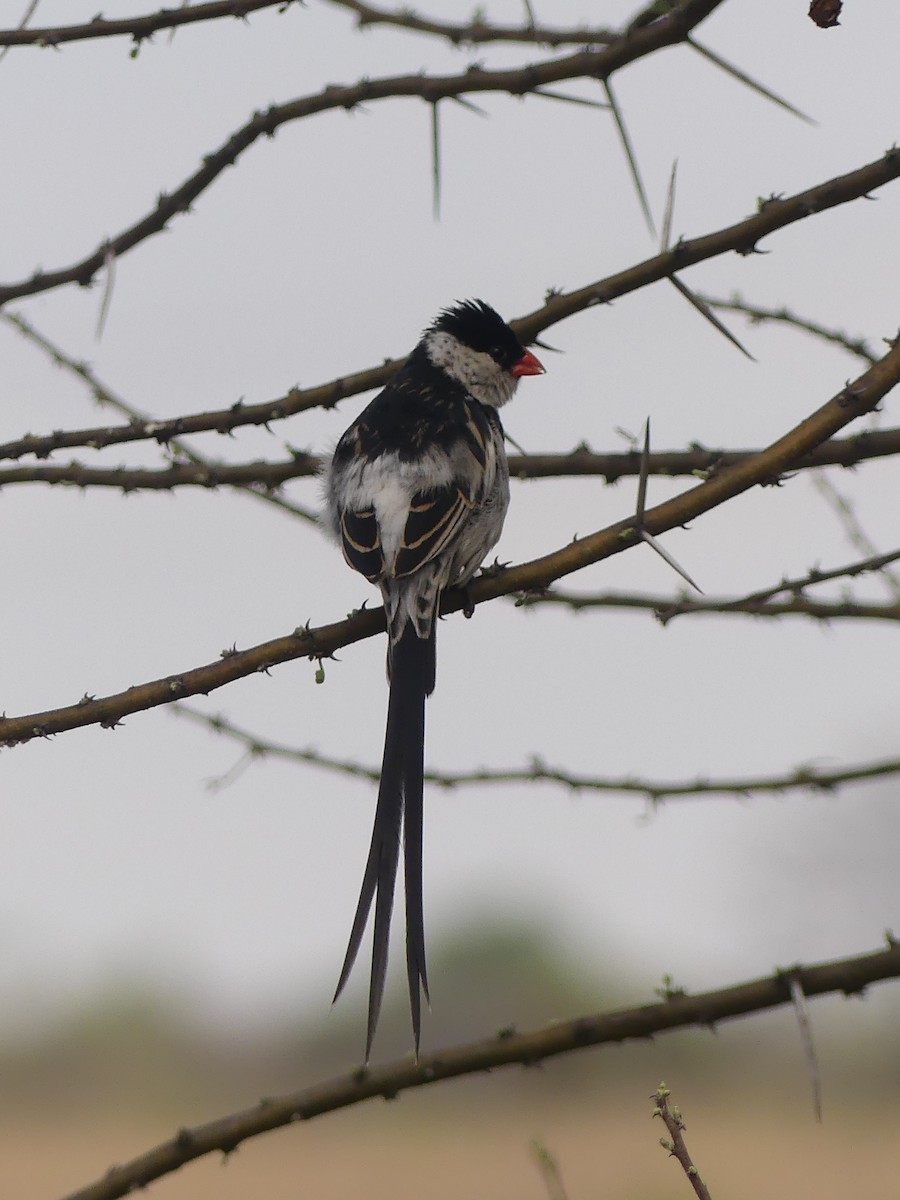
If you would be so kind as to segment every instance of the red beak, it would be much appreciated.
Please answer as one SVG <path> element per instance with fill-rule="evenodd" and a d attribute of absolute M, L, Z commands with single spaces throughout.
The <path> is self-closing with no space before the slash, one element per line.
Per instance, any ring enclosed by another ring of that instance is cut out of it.
<path fill-rule="evenodd" d="M 514 364 L 510 370 L 512 375 L 518 377 L 545 373 L 545 369 L 539 360 L 530 351 L 526 350 L 518 361 Z"/>

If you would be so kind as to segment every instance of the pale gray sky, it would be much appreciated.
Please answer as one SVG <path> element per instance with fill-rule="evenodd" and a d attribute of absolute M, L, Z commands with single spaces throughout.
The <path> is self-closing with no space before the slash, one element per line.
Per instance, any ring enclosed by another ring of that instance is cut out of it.
<path fill-rule="evenodd" d="M 652 254 L 609 114 L 546 101 L 480 97 L 490 121 L 448 103 L 442 110 L 444 183 L 440 224 L 431 219 L 430 109 L 420 101 L 387 101 L 294 124 L 254 146 L 181 218 L 121 260 L 103 340 L 94 339 L 101 290 L 68 287 L 12 305 L 132 403 L 160 417 L 266 399 L 408 351 L 437 309 L 457 297 L 483 296 L 509 318 L 536 308 L 548 286 L 575 288 Z M 370 833 L 375 788 L 316 770 L 262 762 L 215 795 L 203 786 L 240 757 L 236 747 L 160 710 L 131 717 L 115 733 L 91 727 L 0 754 L 0 1025 L 41 1019 L 119 972 L 153 976 L 221 1014 L 290 1006 L 325 1012 L 342 958 Z M 738 980 L 783 964 L 874 948 L 885 926 L 899 927 L 896 782 L 820 796 L 674 802 L 653 815 L 632 798 L 566 794 L 548 786 L 431 791 L 426 800 L 427 936 L 504 912 L 548 920 L 557 937 L 590 955 L 615 945 L 634 960 L 636 997 L 669 971 L 690 989 Z M 585 773 L 665 778 L 774 771 L 896 754 L 898 694 L 892 628 L 683 619 L 662 630 L 649 615 L 526 613 L 501 600 L 441 626 L 438 689 L 428 708 L 428 760 L 442 769 L 525 764 L 532 755 Z M 3 489 L 2 695 L 7 715 L 59 706 L 213 660 L 219 652 L 339 618 L 373 594 L 315 529 L 238 494 L 129 495 L 27 486 Z M 136 219 L 259 108 L 365 75 L 459 71 L 474 58 L 498 65 L 541 55 L 516 47 L 460 52 L 409 34 L 354 30 L 348 15 L 314 0 L 306 6 L 159 36 L 132 61 L 126 41 L 11 51 L 0 65 L 0 278 L 7 281 L 73 261 Z M 674 234 L 700 235 L 749 215 L 759 196 L 798 190 L 876 159 L 897 137 L 896 0 L 850 5 L 839 30 L 816 30 L 802 0 L 729 0 L 697 36 L 818 120 L 812 128 L 768 103 L 682 47 L 657 55 L 614 77 L 658 219 L 673 158 L 680 163 Z M 733 325 L 759 361 L 744 360 L 663 283 L 554 327 L 546 377 L 524 381 L 505 423 L 527 450 L 614 449 L 651 414 L 656 447 L 763 445 L 820 405 L 861 368 L 846 356 L 787 331 Z M 877 341 L 900 324 L 900 186 L 772 235 L 753 258 L 730 255 L 684 273 L 692 287 L 778 304 Z M 809 479 L 742 497 L 665 541 L 709 594 L 736 593 L 857 556 Z M 345 649 L 317 688 L 312 665 L 296 661 L 213 694 L 202 706 L 273 738 L 374 764 L 380 755 L 386 697 L 381 639 Z M 498 556 L 529 559 L 633 511 L 634 484 L 518 482 Z M 0 438 L 104 422 L 83 388 L 0 324 Z M 361 397 L 262 431 L 195 439 L 198 450 L 234 460 L 330 446 L 363 404 Z M 834 475 L 880 550 L 897 546 L 898 482 L 892 462 Z M 567 587 L 675 591 L 678 580 L 643 547 L 570 578 Z M 632 5 L 536 0 L 538 17 L 617 23 Z M 152 446 L 76 452 L 82 463 L 158 463 Z M 97 4 L 43 1 L 39 21 L 90 19 Z M 431 3 L 428 12 L 463 19 L 472 5 Z M 288 494 L 314 506 L 316 484 L 300 480 Z M 513 0 L 487 6 L 498 21 L 522 14 Z M 16 24 L 23 4 L 4 3 L 3 24 Z M 652 481 L 654 500 L 687 486 Z M 403 989 L 398 952 L 388 987 Z M 434 1005 L 453 1001 L 432 978 Z M 107 2 L 107 17 L 141 6 Z M 565 90 L 598 97 L 586 82 Z"/>

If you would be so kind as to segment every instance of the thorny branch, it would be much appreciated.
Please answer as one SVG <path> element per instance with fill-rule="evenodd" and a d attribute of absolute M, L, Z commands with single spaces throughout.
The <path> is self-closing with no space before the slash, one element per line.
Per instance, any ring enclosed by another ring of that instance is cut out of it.
<path fill-rule="evenodd" d="M 52 47 L 71 42 L 129 36 L 136 42 L 148 39 L 159 30 L 224 18 L 245 19 L 249 14 L 268 8 L 287 9 L 294 0 L 217 0 L 210 2 L 159 10 L 152 14 L 111 20 L 98 15 L 89 22 L 77 25 L 0 30 L 0 46 L 15 46 L 32 45 L 40 47 Z"/>
<path fill-rule="evenodd" d="M 169 490 L 182 487 L 261 489 L 254 494 L 264 495 L 292 480 L 317 476 L 322 459 L 308 452 L 293 450 L 289 458 L 280 461 L 264 460 L 228 464 L 190 453 L 190 462 L 173 462 L 161 468 L 107 467 L 86 467 L 80 462 L 0 468 L 0 487 L 24 483 L 115 488 L 127 492 L 142 490 Z M 568 454 L 509 455 L 511 477 L 519 480 L 576 477 L 602 477 L 607 484 L 640 474 L 640 455 L 636 452 L 603 454 L 580 448 Z M 900 429 L 858 433 L 849 439 L 831 439 L 791 466 L 791 472 L 834 465 L 848 468 L 900 453 Z M 712 478 L 719 470 L 755 457 L 761 450 L 714 450 L 696 447 L 688 450 L 652 452 L 649 457 L 649 475 L 668 477 L 689 476 Z M 167 443 L 175 448 L 176 438 Z"/>
<path fill-rule="evenodd" d="M 757 601 L 707 597 L 694 597 L 686 593 L 675 597 L 663 595 L 644 595 L 616 592 L 593 594 L 574 593 L 554 589 L 549 591 L 524 596 L 515 600 L 519 606 L 528 608 L 546 605 L 556 605 L 580 612 L 593 609 L 633 610 L 651 612 L 664 625 L 675 617 L 685 615 L 748 615 L 755 618 L 775 618 L 794 615 L 826 622 L 834 620 L 867 620 L 900 622 L 900 601 L 885 602 L 845 600 L 816 600 L 802 594 L 785 600 Z"/>
<path fill-rule="evenodd" d="M 837 601 L 814 601 L 803 594 L 810 587 L 838 579 L 847 579 L 870 573 L 877 573 L 888 579 L 886 568 L 900 559 L 900 549 L 823 571 L 816 566 L 802 576 L 793 579 L 784 578 L 774 585 L 737 598 L 696 597 L 685 595 L 678 598 L 623 595 L 619 592 L 594 595 L 549 591 L 517 598 L 517 606 L 526 607 L 555 604 L 578 610 L 593 608 L 633 608 L 653 611 L 662 624 L 666 624 L 676 616 L 689 613 L 732 614 L 744 613 L 756 616 L 774 616 L 801 614 L 826 620 L 838 617 L 889 620 L 900 620 L 900 601 L 882 604 L 844 599 Z M 775 600 L 780 596 L 790 596 L 785 600 Z"/>
<path fill-rule="evenodd" d="M 110 407 L 128 417 L 132 427 L 149 426 L 153 423 L 151 418 L 112 392 L 85 363 L 76 361 L 37 330 L 19 314 L 7 313 L 0 310 L 0 320 L 12 326 L 51 359 L 54 363 L 78 378 L 88 387 L 98 405 Z M 239 491 L 284 510 L 309 522 L 317 523 L 317 514 L 303 508 L 274 493 L 272 485 L 262 484 L 255 477 L 243 482 L 236 478 L 233 484 Z M 218 486 L 209 477 L 210 471 L 214 475 L 219 465 L 210 461 L 181 439 L 173 437 L 166 442 L 168 452 L 186 460 L 195 472 L 195 482 L 203 486 Z M 69 483 L 81 486 L 109 484 L 109 478 L 95 481 L 85 478 L 80 464 L 72 463 L 68 467 L 75 472 L 72 478 L 66 478 L 65 473 L 43 479 L 48 483 Z M 135 486 L 129 479 L 131 472 L 123 468 L 124 478 L 114 469 L 111 475 L 120 477 L 121 482 L 115 485 L 127 492 Z M 12 478 L 0 479 L 0 484 L 25 481 Z M 169 471 L 186 464 L 170 464 Z M 294 455 L 294 461 L 304 456 Z M 151 471 L 151 478 L 157 474 Z"/>
<path fill-rule="evenodd" d="M 545 85 L 568 79 L 608 79 L 618 70 L 665 47 L 678 44 L 715 9 L 722 0 L 687 0 L 675 10 L 649 25 L 632 30 L 603 49 L 587 49 L 561 59 L 552 59 L 509 70 L 488 70 L 476 65 L 460 75 L 442 76 L 415 75 L 363 80 L 354 85 L 330 85 L 321 92 L 259 111 L 215 151 L 204 158 L 201 168 L 171 193 L 160 194 L 154 209 L 128 228 L 104 242 L 82 260 L 52 271 L 37 270 L 30 278 L 0 286 L 0 306 L 15 298 L 41 293 L 72 282 L 87 287 L 111 256 L 117 259 L 145 239 L 163 230 L 172 218 L 189 210 L 192 203 L 261 136 L 271 136 L 285 123 L 335 109 L 351 110 L 361 104 L 395 97 L 420 97 L 432 105 L 445 98 L 496 92 L 522 97 Z M 834 193 L 815 197 L 805 194 L 799 201 L 807 206 L 805 213 L 791 210 L 791 201 L 773 200 L 764 205 L 756 235 L 745 236 L 735 248 L 749 254 L 758 238 L 800 217 L 852 198 L 846 192 L 850 176 L 833 182 Z M 692 256 L 699 247 L 682 243 L 660 257 L 667 275 L 708 255 Z M 890 153 L 867 178 L 863 194 L 900 172 L 900 151 Z M 594 304 L 611 299 L 612 295 L 593 296 Z M 891 162 L 894 171 L 883 174 L 885 162 Z"/>
<path fill-rule="evenodd" d="M 86 696 L 76 704 L 36 714 L 0 719 L 0 744 L 12 745 L 90 724 L 113 727 L 129 714 L 209 691 L 240 678 L 297 657 L 326 659 L 339 648 L 385 630 L 383 611 L 359 611 L 344 621 L 316 629 L 304 628 L 246 651 L 228 653 L 218 662 L 162 678 L 101 699 Z M 643 528 L 654 536 L 686 523 L 747 490 L 787 471 L 793 463 L 852 421 L 871 411 L 900 380 L 900 337 L 883 358 L 860 377 L 840 390 L 831 400 L 758 455 L 729 467 L 688 491 L 646 511 Z M 639 540 L 631 518 L 579 539 L 542 558 L 480 576 L 463 594 L 453 588 L 443 595 L 442 612 L 448 613 L 504 595 L 545 588 L 556 579 L 624 551 Z"/>
<path fill-rule="evenodd" d="M 543 46 L 557 47 L 567 45 L 585 46 L 607 44 L 622 36 L 621 31 L 584 26 L 566 29 L 541 25 L 502 26 L 477 17 L 468 23 L 454 23 L 421 17 L 408 8 L 395 11 L 384 10 L 358 0 L 328 0 L 333 6 L 348 10 L 355 15 L 360 29 L 382 25 L 444 38 L 457 46 L 469 46 L 500 42 L 526 43 Z"/>
<path fill-rule="evenodd" d="M 555 1056 L 595 1046 L 651 1037 L 661 1032 L 688 1027 L 713 1028 L 717 1023 L 791 1003 L 790 978 L 798 978 L 806 998 L 838 991 L 852 996 L 876 981 L 900 977 L 900 945 L 890 938 L 886 948 L 869 954 L 807 966 L 799 966 L 741 984 L 695 995 L 679 992 L 667 996 L 662 1002 L 559 1022 L 526 1034 L 507 1029 L 483 1041 L 450 1048 L 374 1068 L 362 1067 L 352 1073 L 276 1098 L 266 1098 L 249 1108 L 191 1128 L 182 1128 L 170 1139 L 128 1162 L 110 1168 L 99 1180 L 67 1196 L 64 1200 L 117 1200 L 211 1152 L 231 1153 L 243 1142 L 262 1133 L 304 1121 L 378 1097 L 393 1099 L 404 1091 L 512 1064 L 533 1065 Z"/>
<path fill-rule="evenodd" d="M 826 209 L 857 199 L 900 176 L 900 150 L 892 148 L 881 158 L 846 175 L 828 180 L 792 197 L 764 202 L 757 213 L 731 226 L 694 239 L 680 241 L 668 251 L 571 292 L 550 291 L 543 306 L 510 323 L 522 341 L 529 343 L 558 322 L 596 305 L 603 304 L 668 277 L 671 273 L 730 252 L 752 254 L 761 238 Z M 163 443 L 188 434 L 208 431 L 226 434 L 243 425 L 266 425 L 316 407 L 331 408 L 343 399 L 382 387 L 400 365 L 400 360 L 387 360 L 381 365 L 307 389 L 293 388 L 282 397 L 250 406 L 239 401 L 227 408 L 163 420 L 34 435 L 30 435 L 0 445 L 0 458 L 45 457 L 57 450 L 86 446 L 97 449 L 111 445 L 151 439 Z M 613 467 L 600 471 L 588 459 L 580 472 L 573 461 L 573 473 L 604 474 L 610 481 L 624 473 L 636 474 L 640 455 L 612 456 Z M 722 455 L 706 451 L 706 459 L 685 459 L 683 468 L 673 462 L 672 474 L 714 468 Z M 633 466 L 628 472 L 615 466 L 628 458 Z M 0 303 L 18 293 L 0 290 Z M 511 465 L 514 473 L 520 464 L 514 459 Z M 884 452 L 896 453 L 896 446 Z"/>
<path fill-rule="evenodd" d="M 728 795 L 741 798 L 764 793 L 781 795 L 800 790 L 831 793 L 848 784 L 875 780 L 900 774 L 900 757 L 829 770 L 806 764 L 783 774 L 714 779 L 701 777 L 692 780 L 664 782 L 633 777 L 609 778 L 584 775 L 553 767 L 536 758 L 525 768 L 483 768 L 458 772 L 426 771 L 425 778 L 429 783 L 449 790 L 458 787 L 534 783 L 551 783 L 579 793 L 585 791 L 640 796 L 655 805 L 669 800 Z M 210 716 L 183 704 L 175 704 L 170 711 L 177 716 L 183 716 L 242 745 L 246 760 L 273 758 L 321 768 L 350 777 L 377 783 L 380 776 L 379 768 L 323 754 L 315 749 L 289 746 L 253 734 L 220 715 Z M 224 778 L 211 781 L 216 789 L 226 782 Z"/>

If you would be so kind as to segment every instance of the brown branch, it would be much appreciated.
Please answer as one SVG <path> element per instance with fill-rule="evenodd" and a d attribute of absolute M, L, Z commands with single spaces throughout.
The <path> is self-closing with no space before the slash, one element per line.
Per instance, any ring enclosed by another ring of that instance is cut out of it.
<path fill-rule="evenodd" d="M 334 6 L 348 10 L 356 15 L 358 28 L 363 28 L 383 25 L 444 38 L 458 46 L 480 45 L 497 42 L 525 43 L 555 47 L 570 45 L 586 46 L 607 44 L 623 36 L 620 31 L 588 27 L 564 29 L 542 25 L 508 26 L 494 24 L 478 19 L 468 23 L 452 23 L 420 17 L 408 9 L 394 12 L 377 8 L 360 0 L 327 0 Z"/>
<path fill-rule="evenodd" d="M 891 147 L 882 158 L 864 167 L 787 198 L 770 198 L 760 202 L 758 212 L 752 217 L 712 234 L 681 241 L 657 256 L 609 277 L 601 283 L 549 297 L 544 307 L 516 322 L 516 333 L 529 342 L 550 325 L 595 304 L 604 304 L 649 283 L 663 279 L 676 272 L 728 251 L 746 255 L 756 252 L 762 238 L 795 222 L 851 200 L 868 195 L 872 190 L 900 176 L 900 148 Z"/>
<path fill-rule="evenodd" d="M 75 460 L 67 464 L 35 465 L 0 469 L 0 486 L 25 483 L 114 488 L 127 492 L 142 490 L 169 490 L 182 487 L 261 489 L 254 493 L 263 497 L 293 479 L 315 477 L 323 461 L 316 455 L 297 450 L 285 461 L 258 460 L 242 463 L 225 463 L 203 458 L 192 451 L 185 453 L 190 462 L 173 462 L 162 468 L 87 467 Z M 511 455 L 509 461 L 512 478 L 522 479 L 582 477 L 603 477 L 607 484 L 640 473 L 639 452 L 601 454 L 581 449 L 568 454 Z M 874 459 L 900 454 L 900 429 L 866 432 L 847 439 L 829 441 L 792 466 L 791 471 L 831 465 L 853 467 Z M 649 454 L 648 474 L 665 477 L 713 475 L 718 469 L 751 459 L 759 450 L 709 450 L 697 447 L 686 451 L 663 451 Z M 176 448 L 176 438 L 168 444 Z"/>
<path fill-rule="evenodd" d="M 663 625 L 678 615 L 747 615 L 757 618 L 775 618 L 794 615 L 824 621 L 845 619 L 900 622 L 900 602 L 883 603 L 847 600 L 815 600 L 803 595 L 780 601 L 763 601 L 705 598 L 696 598 L 686 594 L 676 597 L 661 595 L 640 595 L 615 592 L 588 594 L 552 590 L 517 598 L 516 602 L 519 607 L 539 607 L 546 604 L 562 606 L 574 611 L 597 609 L 632 610 L 652 612 Z"/>
<path fill-rule="evenodd" d="M 243 19 L 251 13 L 268 8 L 286 9 L 293 0 L 216 0 L 212 2 L 170 9 L 162 9 L 152 14 L 112 20 L 99 15 L 90 22 L 78 25 L 0 30 L 0 46 L 34 45 L 40 47 L 56 46 L 70 42 L 129 36 L 136 42 L 149 38 L 159 30 L 229 17 Z"/>
<path fill-rule="evenodd" d="M 0 321 L 7 323 L 50 358 L 52 362 L 76 377 L 87 386 L 98 405 L 110 407 L 128 417 L 132 427 L 152 424 L 152 419 L 116 394 L 84 363 L 75 360 L 18 314 L 0 311 Z M 160 487 L 164 485 L 154 481 L 158 472 L 148 471 L 154 482 L 147 484 L 133 483 L 127 469 L 109 471 L 96 481 L 78 463 L 71 463 L 68 468 L 49 467 L 50 474 L 43 478 L 40 467 L 30 481 L 81 486 L 120 486 L 126 493 L 138 486 Z M 236 479 L 232 484 L 238 491 L 286 511 L 311 523 L 317 523 L 317 514 L 299 506 L 274 493 L 275 484 L 260 485 L 258 480 L 241 481 Z M 218 486 L 208 478 L 208 473 L 216 471 L 219 465 L 210 461 L 181 439 L 172 437 L 167 443 L 168 451 L 192 463 L 196 478 L 192 481 L 202 486 Z M 28 481 L 28 475 L 16 477 L 17 472 L 29 468 L 20 468 L 5 477 L 0 468 L 0 484 Z M 175 469 L 183 464 L 173 464 L 164 470 Z"/>
<path fill-rule="evenodd" d="M 515 478 L 603 477 L 608 484 L 640 474 L 641 452 L 637 449 L 624 453 L 597 453 L 583 447 L 566 454 L 510 455 L 510 473 Z M 791 471 L 826 466 L 853 467 L 863 462 L 900 453 L 900 428 L 876 431 L 865 431 L 844 439 L 830 439 L 814 448 L 791 465 Z M 649 474 L 659 476 L 712 476 L 719 471 L 753 459 L 763 451 L 756 449 L 709 449 L 695 444 L 691 449 L 653 452 L 649 456 Z"/>
<path fill-rule="evenodd" d="M 47 484 L 120 488 L 124 491 L 163 490 L 184 486 L 277 489 L 289 480 L 314 477 L 322 465 L 319 456 L 295 450 L 287 460 L 263 460 L 230 464 L 202 458 L 192 451 L 185 455 L 191 462 L 176 462 L 162 468 L 92 468 L 75 461 L 68 464 L 0 468 L 0 486 L 19 483 L 40 482 Z M 518 479 L 602 477 L 607 484 L 640 474 L 639 451 L 604 454 L 581 448 L 566 454 L 509 455 L 511 476 Z M 850 468 L 869 461 L 900 454 L 900 428 L 877 431 L 865 431 L 847 439 L 831 439 L 791 466 L 791 471 L 835 465 Z M 762 452 L 758 449 L 731 450 L 694 447 L 688 450 L 660 451 L 649 454 L 648 473 L 657 477 L 711 476 L 718 470 L 747 460 Z M 190 418 L 166 422 L 137 419 L 130 426 L 77 431 L 49 436 L 49 440 L 68 438 L 79 439 L 78 444 L 102 448 L 104 434 L 121 432 L 129 435 L 104 444 L 152 437 L 178 451 L 179 439 L 168 436 L 169 430 Z M 44 440 L 29 436 L 0 449 L 10 448 L 9 458 L 30 452 L 24 447 L 40 443 L 41 457 L 49 453 Z"/>
<path fill-rule="evenodd" d="M 209 691 L 273 665 L 300 657 L 326 659 L 337 649 L 384 630 L 382 611 L 360 611 L 344 621 L 316 629 L 303 629 L 245 651 L 228 653 L 221 661 L 147 683 L 99 700 L 86 696 L 75 705 L 26 716 L 0 719 L 0 744 L 12 745 L 92 723 L 112 728 L 129 714 Z M 881 360 L 805 420 L 758 455 L 726 469 L 688 491 L 645 512 L 642 529 L 654 536 L 686 523 L 756 485 L 783 474 L 798 459 L 852 421 L 871 411 L 900 380 L 900 337 Z M 468 588 L 465 596 L 454 588 L 444 595 L 441 612 L 448 613 L 501 596 L 545 588 L 557 579 L 619 553 L 641 540 L 632 520 L 621 521 L 536 560 L 483 575 Z"/>
<path fill-rule="evenodd" d="M 712 779 L 700 777 L 693 780 L 666 782 L 631 777 L 607 778 L 579 774 L 549 766 L 536 756 L 526 768 L 481 768 L 466 772 L 426 771 L 426 782 L 448 790 L 468 786 L 547 783 L 559 785 L 572 791 L 637 795 L 656 805 L 666 800 L 718 796 L 748 797 L 760 793 L 781 795 L 799 790 L 832 793 L 849 783 L 867 782 L 900 774 L 900 758 L 865 763 L 832 770 L 823 770 L 807 764 L 780 775 Z M 176 716 L 184 716 L 214 732 L 237 742 L 245 749 L 240 768 L 254 759 L 273 758 L 321 768 L 350 777 L 377 783 L 381 774 L 378 767 L 326 755 L 314 749 L 290 746 L 261 737 L 238 726 L 221 715 L 210 716 L 183 704 L 175 704 L 170 711 Z M 216 790 L 231 781 L 233 768 L 224 776 L 210 782 Z"/>
<path fill-rule="evenodd" d="M 150 236 L 164 230 L 171 219 L 186 210 L 258 137 L 272 136 L 281 125 L 334 109 L 350 110 L 363 103 L 399 97 L 419 97 L 432 104 L 442 99 L 478 93 L 503 93 L 520 97 L 543 85 L 567 79 L 593 78 L 606 80 L 614 72 L 665 47 L 679 43 L 717 7 L 723 0 L 686 0 L 678 9 L 647 27 L 633 31 L 601 50 L 584 50 L 568 57 L 534 63 L 514 69 L 491 71 L 475 66 L 461 75 L 446 76 L 416 75 L 363 80 L 354 85 L 328 86 L 324 91 L 258 112 L 215 151 L 204 158 L 201 168 L 170 194 L 160 194 L 154 210 L 74 264 L 51 271 L 38 270 L 28 279 L 0 286 L 0 307 L 13 298 L 41 293 L 72 282 L 87 287 L 112 253 L 117 259 Z M 666 273 L 687 264 L 677 246 L 671 253 L 678 259 Z M 878 185 L 881 174 L 876 170 L 867 181 L 866 190 Z M 763 233 L 781 226 L 777 218 L 762 224 Z M 788 202 L 778 201 L 769 206 L 774 210 Z M 896 169 L 900 172 L 900 152 L 896 153 Z M 842 200 L 827 200 L 825 207 Z M 751 250 L 754 239 L 745 248 Z"/>
<path fill-rule="evenodd" d="M 87 468 L 76 462 L 63 465 L 40 465 L 0 469 L 0 487 L 12 484 L 32 482 L 82 487 L 111 487 L 127 492 L 138 490 L 168 490 L 178 487 L 193 486 L 207 488 L 226 486 L 247 490 L 259 488 L 253 493 L 265 499 L 265 489 L 275 489 L 288 479 L 314 476 L 320 464 L 319 457 L 298 451 L 285 462 L 252 462 L 237 464 L 225 464 L 206 460 L 185 462 L 175 462 L 161 468 Z"/>
<path fill-rule="evenodd" d="M 775 616 L 797 614 L 828 620 L 837 617 L 900 620 L 900 601 L 884 604 L 848 600 L 816 602 L 802 594 L 807 588 L 838 579 L 853 578 L 869 573 L 886 574 L 886 568 L 900 559 L 900 549 L 824 571 L 817 567 L 794 579 L 782 578 L 776 585 L 736 598 L 722 598 L 683 596 L 678 598 L 643 596 L 614 593 L 594 595 L 549 591 L 517 597 L 516 604 L 523 608 L 555 603 L 576 610 L 595 608 L 625 608 L 651 610 L 664 625 L 679 614 L 706 613 L 719 614 L 744 613 L 756 616 Z M 786 593 L 791 599 L 778 602 L 775 598 Z"/>
<path fill-rule="evenodd" d="M 509 322 L 520 337 L 530 343 L 551 326 L 588 308 L 618 298 L 667 277 L 676 270 L 734 251 L 751 254 L 760 238 L 825 209 L 857 199 L 900 176 L 900 151 L 893 149 L 878 160 L 844 176 L 827 181 L 787 199 L 767 202 L 757 214 L 729 227 L 690 241 L 681 241 L 666 252 L 569 293 L 549 292 L 545 305 L 523 318 Z M 45 457 L 57 450 L 87 446 L 93 448 L 151 439 L 164 443 L 182 435 L 209 431 L 226 434 L 243 425 L 265 425 L 317 407 L 331 408 L 342 399 L 384 386 L 403 360 L 387 360 L 382 364 L 309 389 L 293 388 L 280 398 L 249 406 L 240 401 L 228 408 L 156 421 L 26 436 L 0 445 L 0 459 L 31 455 Z M 624 474 L 636 474 L 639 455 L 616 455 L 593 459 L 577 452 L 567 456 L 569 474 L 604 474 L 610 482 Z M 666 474 L 680 474 L 715 468 L 722 452 L 702 451 L 699 456 L 677 451 Z M 854 440 L 844 446 L 845 459 L 824 460 L 849 465 L 858 460 L 853 457 Z M 552 456 L 543 473 L 559 474 L 560 456 Z M 542 473 L 536 459 L 530 474 Z M 517 471 L 520 460 L 512 459 L 512 469 Z M 884 453 L 896 453 L 895 442 Z M 865 435 L 859 438 L 890 436 L 886 434 Z M 733 452 L 743 457 L 754 452 Z M 737 460 L 726 457 L 725 466 Z"/>
<path fill-rule="evenodd" d="M 68 1195 L 64 1200 L 117 1200 L 211 1152 L 229 1153 L 247 1139 L 379 1097 L 394 1099 L 400 1092 L 514 1064 L 530 1065 L 587 1047 L 644 1039 L 665 1031 L 691 1027 L 709 1028 L 720 1022 L 790 1004 L 790 976 L 799 977 L 806 997 L 838 992 L 848 995 L 861 993 L 870 983 L 900 977 L 900 945 L 889 939 L 887 948 L 873 953 L 794 968 L 740 984 L 695 995 L 673 991 L 662 1002 L 601 1014 L 592 1014 L 527 1033 L 505 1030 L 486 1040 L 445 1049 L 413 1060 L 410 1056 L 376 1069 L 364 1067 L 346 1075 L 276 1098 L 267 1098 L 247 1109 L 204 1124 L 179 1130 L 172 1138 L 126 1163 L 111 1167 L 99 1180 Z"/>

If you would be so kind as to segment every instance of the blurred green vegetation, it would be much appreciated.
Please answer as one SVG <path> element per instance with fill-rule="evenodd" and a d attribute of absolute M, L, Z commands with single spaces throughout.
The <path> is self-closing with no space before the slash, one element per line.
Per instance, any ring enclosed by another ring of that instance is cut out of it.
<path fill-rule="evenodd" d="M 364 1030 L 363 993 L 315 1020 L 306 1013 L 276 1019 L 270 1014 L 225 1027 L 144 979 L 113 982 L 75 1011 L 39 1032 L 0 1040 L 0 1114 L 70 1111 L 73 1105 L 165 1116 L 181 1121 L 205 1119 L 251 1104 L 258 1095 L 292 1091 L 346 1070 L 360 1061 Z M 651 1002 L 655 997 L 629 983 L 632 967 L 624 961 L 587 962 L 579 958 L 548 930 L 528 925 L 499 924 L 464 931 L 436 945 L 430 966 L 437 1004 L 427 1019 L 425 1049 L 486 1037 L 509 1025 L 526 1029 L 586 1013 Z M 577 1101 L 586 1089 L 596 1094 L 598 1083 L 613 1091 L 630 1080 L 643 1079 L 651 1087 L 662 1078 L 688 1084 L 740 1081 L 742 1087 L 791 1097 L 794 1104 L 811 1109 L 808 1072 L 794 1015 L 785 1008 L 727 1023 L 715 1031 L 694 1029 L 661 1035 L 652 1041 L 593 1049 L 529 1069 L 515 1068 L 494 1073 L 491 1086 L 493 1103 L 545 1099 Z M 829 1093 L 873 1102 L 895 1092 L 900 1079 L 900 1046 L 896 1034 L 900 987 L 887 983 L 863 998 L 826 997 L 809 1005 L 827 1111 Z M 408 1016 L 402 984 L 393 976 L 376 1047 L 376 1062 L 409 1053 Z M 426 1089 L 421 1101 L 428 1109 L 468 1102 L 484 1083 L 476 1077 Z"/>

